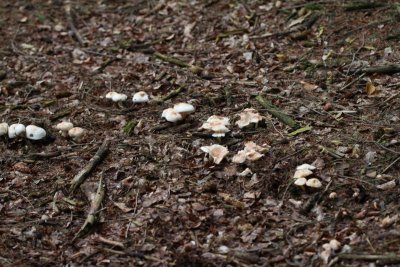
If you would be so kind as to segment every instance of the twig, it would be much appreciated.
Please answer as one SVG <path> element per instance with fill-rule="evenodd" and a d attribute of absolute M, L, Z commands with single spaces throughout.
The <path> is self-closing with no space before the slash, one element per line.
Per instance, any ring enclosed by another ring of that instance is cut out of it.
<path fill-rule="evenodd" d="M 192 72 L 196 74 L 198 74 L 201 72 L 202 68 L 188 63 L 180 60 L 176 58 L 167 56 L 158 52 L 155 52 L 154 55 L 156 57 L 163 61 L 182 67 L 187 68 Z"/>
<path fill-rule="evenodd" d="M 162 102 L 163 102 L 172 98 L 176 96 L 180 93 L 185 89 L 183 86 L 179 86 L 178 88 L 170 92 L 166 95 L 161 98 Z"/>
<path fill-rule="evenodd" d="M 256 98 L 256 99 L 269 113 L 278 119 L 278 120 L 287 125 L 293 130 L 296 130 L 300 128 L 300 125 L 294 120 L 289 116 L 282 111 L 268 100 L 263 98 L 260 94 Z"/>
<path fill-rule="evenodd" d="M 105 156 L 106 152 L 108 151 L 109 141 L 105 140 L 91 160 L 88 163 L 73 179 L 71 182 L 71 190 L 72 192 L 76 190 L 86 179 L 90 173 L 102 160 Z"/>
<path fill-rule="evenodd" d="M 65 2 L 64 9 L 66 14 L 69 27 L 76 39 L 79 43 L 81 46 L 85 46 L 85 42 L 78 31 L 74 24 L 73 19 L 71 13 L 71 2 L 70 0 L 66 0 Z"/>
<path fill-rule="evenodd" d="M 112 58 L 104 62 L 99 68 L 95 69 L 92 73 L 94 74 L 98 74 L 102 72 L 103 72 L 103 71 L 106 67 L 110 65 L 114 62 L 120 60 L 119 58 L 115 57 Z"/>
<path fill-rule="evenodd" d="M 383 74 L 392 74 L 399 73 L 400 71 L 400 64 L 391 64 L 387 65 L 371 67 L 364 68 L 357 71 L 355 72 L 359 73 L 374 74 L 374 73 Z"/>
<path fill-rule="evenodd" d="M 371 261 L 375 261 L 377 260 L 385 262 L 396 263 L 400 262 L 400 255 L 390 254 L 386 255 L 368 254 L 340 254 L 337 256 L 341 259 L 360 260 Z"/>
<path fill-rule="evenodd" d="M 366 75 L 366 73 L 361 74 L 359 77 L 358 77 L 341 88 L 340 87 L 339 91 L 342 91 L 346 89 L 358 81 Z"/>
<path fill-rule="evenodd" d="M 73 241 L 85 234 L 96 222 L 98 222 L 99 217 L 98 215 L 100 211 L 102 201 L 103 201 L 105 194 L 105 184 L 103 184 L 102 178 L 101 176 L 96 193 L 92 201 L 90 209 L 87 217 L 84 223 L 74 238 Z"/>
<path fill-rule="evenodd" d="M 124 248 L 125 247 L 123 243 L 118 241 L 111 240 L 103 237 L 99 235 L 97 235 L 97 240 L 102 243 L 110 245 L 116 247 Z"/>
<path fill-rule="evenodd" d="M 400 161 L 400 156 L 398 157 L 391 163 L 382 171 L 382 175 L 383 174 L 386 172 L 392 167 L 399 161 Z"/>

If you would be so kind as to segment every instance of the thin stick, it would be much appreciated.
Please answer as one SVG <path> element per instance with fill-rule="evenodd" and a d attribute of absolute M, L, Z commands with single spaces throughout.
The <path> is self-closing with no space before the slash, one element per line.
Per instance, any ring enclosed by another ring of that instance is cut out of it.
<path fill-rule="evenodd" d="M 65 2 L 64 9 L 66 14 L 69 27 L 76 39 L 79 43 L 81 46 L 85 46 L 85 42 L 78 31 L 74 24 L 71 13 L 71 2 L 70 0 L 66 0 Z"/>
<path fill-rule="evenodd" d="M 382 175 L 383 174 L 386 172 L 399 161 L 400 161 L 400 156 L 398 157 L 391 163 L 382 171 Z"/>
<path fill-rule="evenodd" d="M 93 225 L 97 222 L 98 222 L 99 217 L 98 215 L 100 211 L 102 201 L 103 201 L 105 194 L 105 184 L 103 184 L 102 177 L 99 182 L 97 190 L 95 196 L 92 201 L 90 209 L 87 217 L 84 223 L 74 238 L 73 241 L 80 237 L 86 233 L 88 232 Z"/>
<path fill-rule="evenodd" d="M 173 57 L 170 57 L 166 55 L 162 54 L 158 52 L 155 52 L 154 55 L 156 57 L 163 61 L 182 67 L 187 68 L 192 72 L 196 74 L 198 74 L 201 72 L 202 68 L 199 67 L 185 62 Z"/>
<path fill-rule="evenodd" d="M 391 254 L 387 255 L 366 254 L 365 254 L 340 254 L 337 256 L 341 259 L 359 260 L 374 261 L 378 260 L 386 262 L 395 263 L 400 262 L 400 255 Z"/>
<path fill-rule="evenodd" d="M 116 247 L 124 248 L 124 244 L 121 242 L 108 239 L 103 237 L 99 235 L 97 235 L 97 240 L 102 243 L 110 245 Z"/>
<path fill-rule="evenodd" d="M 278 120 L 287 125 L 294 130 L 296 130 L 301 127 L 298 123 L 289 116 L 282 111 L 268 100 L 263 98 L 260 94 L 256 98 L 256 99 L 269 113 L 278 119 Z"/>
<path fill-rule="evenodd" d="M 108 151 L 109 141 L 105 140 L 96 153 L 93 157 L 83 169 L 72 179 L 71 184 L 71 191 L 74 192 L 86 179 L 89 175 L 92 170 L 100 163 L 105 156 L 106 152 Z"/>

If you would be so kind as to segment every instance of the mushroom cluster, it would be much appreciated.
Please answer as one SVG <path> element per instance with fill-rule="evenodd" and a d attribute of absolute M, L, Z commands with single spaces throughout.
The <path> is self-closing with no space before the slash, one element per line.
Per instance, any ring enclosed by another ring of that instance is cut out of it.
<path fill-rule="evenodd" d="M 193 105 L 186 103 L 177 103 L 179 104 L 175 104 L 173 108 L 168 108 L 164 110 L 163 111 L 161 117 L 168 121 L 169 122 L 177 122 L 182 120 L 192 113 L 195 112 L 195 108 Z"/>
<path fill-rule="evenodd" d="M 212 159 L 215 164 L 219 164 L 225 157 L 229 152 L 227 148 L 223 146 L 216 144 L 209 146 L 204 146 L 200 148 L 203 152 L 207 153 L 211 159 Z"/>
<path fill-rule="evenodd" d="M 24 136 L 28 139 L 33 140 L 41 140 L 45 138 L 46 136 L 46 131 L 42 128 L 35 125 L 30 125 L 26 126 L 20 123 L 12 124 L 9 127 L 7 123 L 4 122 L 0 124 L 0 136 L 7 135 L 11 139 Z"/>
<path fill-rule="evenodd" d="M 114 102 L 122 102 L 127 100 L 128 96 L 125 94 L 120 93 L 113 91 L 111 91 L 106 94 L 105 98 L 110 100 Z M 136 93 L 135 93 L 133 97 L 132 98 L 132 102 L 135 104 L 144 103 L 149 102 L 149 97 L 147 93 L 143 91 L 141 91 Z"/>
<path fill-rule="evenodd" d="M 221 116 L 214 115 L 210 117 L 209 117 L 205 123 L 200 127 L 200 130 L 205 129 L 203 130 L 208 130 L 213 132 L 212 135 L 214 137 L 224 137 L 226 133 L 230 131 L 230 130 L 226 127 L 230 125 L 229 120 L 229 118 Z"/>
<path fill-rule="evenodd" d="M 302 164 L 297 167 L 293 177 L 294 180 L 295 178 L 294 184 L 298 186 L 306 186 L 314 188 L 318 188 L 322 187 L 322 184 L 319 179 L 315 178 L 312 178 L 308 179 L 307 177 L 311 176 L 316 168 L 315 166 L 308 164 Z"/>
<path fill-rule="evenodd" d="M 237 163 L 244 163 L 246 160 L 251 161 L 255 161 L 259 159 L 264 156 L 264 153 L 268 151 L 268 147 L 266 147 L 260 146 L 255 143 L 251 141 L 245 143 L 245 149 L 241 150 L 233 157 L 232 162 Z"/>
<path fill-rule="evenodd" d="M 86 131 L 83 128 L 79 127 L 74 127 L 73 123 L 66 121 L 65 121 L 58 123 L 54 128 L 58 130 L 61 135 L 65 137 L 68 136 L 72 139 L 76 141 L 80 140 L 84 135 Z"/>
<path fill-rule="evenodd" d="M 256 127 L 261 121 L 265 120 L 265 117 L 260 115 L 255 109 L 249 108 L 244 110 L 240 113 L 237 115 L 241 118 L 235 123 L 239 126 L 237 127 L 241 128 L 241 129 L 252 124 L 254 124 Z"/>

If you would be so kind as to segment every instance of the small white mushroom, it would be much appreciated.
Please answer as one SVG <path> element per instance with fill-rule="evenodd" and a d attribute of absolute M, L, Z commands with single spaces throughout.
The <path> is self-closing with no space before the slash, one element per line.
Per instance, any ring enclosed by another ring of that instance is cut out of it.
<path fill-rule="evenodd" d="M 202 151 L 208 154 L 209 154 L 210 158 L 212 158 L 215 164 L 219 164 L 229 152 L 227 148 L 223 146 L 216 144 L 209 146 L 204 146 L 200 148 Z"/>
<path fill-rule="evenodd" d="M 216 121 L 220 122 L 226 126 L 229 126 L 230 125 L 229 118 L 221 116 L 215 115 L 210 116 L 207 120 L 207 122 L 211 123 L 214 122 L 218 122 Z"/>
<path fill-rule="evenodd" d="M 182 115 L 174 110 L 173 108 L 169 108 L 164 110 L 163 109 L 162 116 L 160 117 L 164 118 L 169 122 L 177 122 L 183 119 Z"/>
<path fill-rule="evenodd" d="M 46 137 L 46 132 L 43 128 L 33 125 L 28 125 L 26 128 L 26 138 L 30 139 L 31 140 L 40 140 Z"/>
<path fill-rule="evenodd" d="M 333 239 L 329 241 L 329 244 L 331 248 L 333 251 L 337 251 L 341 246 L 341 244 L 338 240 L 334 239 Z"/>
<path fill-rule="evenodd" d="M 64 135 L 64 137 L 68 135 L 68 131 L 74 127 L 73 124 L 73 123 L 65 121 L 62 122 L 58 123 L 55 127 L 55 128 L 60 131 L 59 132 L 63 137 Z"/>
<path fill-rule="evenodd" d="M 21 136 L 25 134 L 25 130 L 26 130 L 25 126 L 22 124 L 13 124 L 9 126 L 8 130 L 8 134 L 9 138 L 16 138 L 17 136 Z"/>
<path fill-rule="evenodd" d="M 244 162 L 247 160 L 251 161 L 255 161 L 259 159 L 264 156 L 263 153 L 264 153 L 269 149 L 266 147 L 258 146 L 257 144 L 251 141 L 245 143 L 245 148 L 242 150 L 238 151 L 238 153 L 232 158 L 232 162 L 235 163 L 239 163 L 239 164 Z"/>
<path fill-rule="evenodd" d="M 302 177 L 303 178 L 299 178 L 295 180 L 294 184 L 298 186 L 302 186 L 306 185 L 307 181 L 307 179 Z"/>
<path fill-rule="evenodd" d="M 315 188 L 319 188 L 322 187 L 322 184 L 319 179 L 315 178 L 310 178 L 312 179 L 307 180 L 306 185 L 309 187 Z"/>
<path fill-rule="evenodd" d="M 127 95 L 121 93 L 115 92 L 110 92 L 106 94 L 106 98 L 112 100 L 114 102 L 121 102 L 126 100 L 127 99 Z"/>
<path fill-rule="evenodd" d="M 149 97 L 147 93 L 143 91 L 141 91 L 136 93 L 135 93 L 132 99 L 133 103 L 144 103 L 149 102 Z"/>
<path fill-rule="evenodd" d="M 8 127 L 9 127 L 7 123 L 3 122 L 4 123 L 0 123 L 0 136 L 6 135 L 8 132 Z"/>
<path fill-rule="evenodd" d="M 85 132 L 85 130 L 83 128 L 79 127 L 73 127 L 75 128 L 71 128 L 68 132 L 69 137 L 70 137 L 74 140 L 78 140 L 82 138 L 84 136 Z"/>
<path fill-rule="evenodd" d="M 226 133 L 230 131 L 227 127 L 229 124 L 229 118 L 214 115 L 210 117 L 207 120 L 200 128 L 201 129 L 209 130 L 215 132 L 211 135 L 214 137 L 221 137 L 225 136 Z"/>
<path fill-rule="evenodd" d="M 297 165 L 296 170 L 311 170 L 311 171 L 316 169 L 316 167 L 312 165 L 308 164 L 303 164 L 298 166 Z"/>
<path fill-rule="evenodd" d="M 297 170 L 294 174 L 293 178 L 295 179 L 308 177 L 309 176 L 313 174 L 314 173 L 310 170 L 306 169 L 301 169 L 303 170 Z"/>
<path fill-rule="evenodd" d="M 175 104 L 173 108 L 176 112 L 180 113 L 183 117 L 185 117 L 189 114 L 195 112 L 195 109 L 193 105 L 186 103 L 177 103 L 179 104 Z"/>
<path fill-rule="evenodd" d="M 240 117 L 240 119 L 235 123 L 240 127 L 238 128 L 243 128 L 253 123 L 257 126 L 258 123 L 266 119 L 265 118 L 265 117 L 260 115 L 255 109 L 246 109 L 237 115 L 241 116 Z"/>

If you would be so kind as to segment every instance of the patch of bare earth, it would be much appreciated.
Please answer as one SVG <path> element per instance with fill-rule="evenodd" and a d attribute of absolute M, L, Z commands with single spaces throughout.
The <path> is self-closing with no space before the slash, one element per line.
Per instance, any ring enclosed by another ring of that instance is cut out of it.
<path fill-rule="evenodd" d="M 399 227 L 400 124 L 399 33 L 400 5 L 395 1 L 75 1 L 20 1 L 0 1 L 0 122 L 34 124 L 44 128 L 48 135 L 45 140 L 36 142 L 21 138 L 0 137 L 0 266 L 88 265 L 177 266 L 365 266 L 400 264 Z M 230 132 L 224 137 L 216 138 L 198 128 L 213 114 L 231 118 Z M 161 112 L 179 102 L 191 102 L 197 111 L 178 124 L 167 123 L 161 117 Z M 260 159 L 239 164 L 232 163 L 232 158 L 249 141 L 270 147 Z M 320 180 L 322 188 L 295 186 L 293 177 L 296 167 L 304 163 L 313 164 L 316 168 L 311 176 Z M 235 123 L 238 113 L 247 108 L 255 108 L 267 120 L 256 127 L 239 129 Z M 60 135 L 53 127 L 63 119 L 87 130 L 84 139 L 76 140 Z M 219 164 L 213 163 L 199 147 L 220 144 L 230 149 L 229 155 Z M 105 141 L 105 152 L 79 183 L 70 183 L 88 164 Z M 112 90 L 128 95 L 128 100 L 119 104 L 108 101 L 104 96 Z M 131 98 L 137 91 L 145 91 L 152 97 L 149 103 L 133 105 Z"/>

